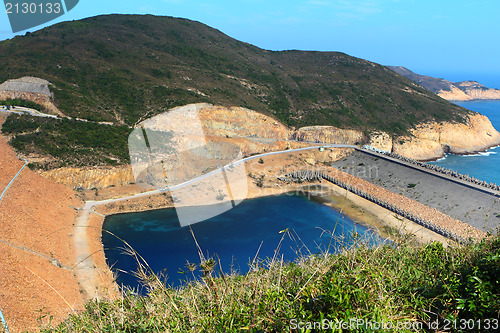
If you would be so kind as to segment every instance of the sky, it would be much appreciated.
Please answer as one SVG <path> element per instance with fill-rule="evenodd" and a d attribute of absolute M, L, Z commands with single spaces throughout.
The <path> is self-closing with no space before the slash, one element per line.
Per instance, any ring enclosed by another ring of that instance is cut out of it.
<path fill-rule="evenodd" d="M 181 17 L 199 21 L 217 29 L 232 37 L 268 50 L 298 49 L 303 50 L 338 51 L 385 65 L 404 66 L 418 73 L 457 81 L 473 79 L 494 88 L 500 88 L 500 52 L 499 33 L 500 1 L 496 0 L 303 0 L 217 0 L 208 1 L 190 0 L 81 0 L 74 9 L 46 25 L 98 15 L 115 13 L 126 14 L 148 14 Z M 0 13 L 0 40 L 13 38 L 6 13 L 3 9 Z M 44 26 L 28 29 L 32 32 Z M 25 0 L 35 2 L 42 0 Z M 25 35 L 25 31 L 17 34 Z"/>

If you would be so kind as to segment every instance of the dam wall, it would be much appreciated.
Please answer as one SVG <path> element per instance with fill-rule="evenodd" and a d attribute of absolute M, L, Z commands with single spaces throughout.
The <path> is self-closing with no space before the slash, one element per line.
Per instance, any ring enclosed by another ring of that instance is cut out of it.
<path fill-rule="evenodd" d="M 354 177 L 345 177 L 342 173 L 334 175 L 332 173 L 316 170 L 300 170 L 286 174 L 284 180 L 296 179 L 302 181 L 325 180 L 374 203 L 392 212 L 418 224 L 445 237 L 465 245 L 472 238 L 481 238 L 482 232 L 459 221 L 454 221 L 448 217 L 444 217 L 444 220 L 449 220 L 453 224 L 443 222 L 443 216 L 439 216 L 441 212 L 433 211 L 433 209 L 417 203 L 408 201 L 408 199 L 401 202 L 401 198 L 397 198 L 398 194 L 384 192 L 382 196 L 376 191 L 364 188 Z M 429 214 L 421 214 L 425 211 L 429 211 L 436 219 L 429 218 Z"/>
<path fill-rule="evenodd" d="M 476 180 L 471 177 L 458 174 L 442 168 L 436 168 L 431 165 L 421 167 L 421 162 L 413 162 L 399 159 L 375 152 L 362 149 L 357 149 L 352 155 L 341 160 L 332 163 L 332 166 L 349 174 L 357 177 L 367 182 L 432 208 L 456 220 L 461 221 L 481 231 L 494 233 L 500 228 L 500 194 L 497 185 Z M 366 172 L 367 166 L 370 168 L 370 172 Z"/>

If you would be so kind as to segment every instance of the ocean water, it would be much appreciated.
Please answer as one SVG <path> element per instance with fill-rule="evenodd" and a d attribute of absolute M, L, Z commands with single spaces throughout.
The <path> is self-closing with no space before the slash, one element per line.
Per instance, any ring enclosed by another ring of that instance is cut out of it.
<path fill-rule="evenodd" d="M 496 147 L 487 151 L 472 155 L 459 156 L 455 155 L 448 155 L 443 159 L 431 163 L 459 172 L 463 174 L 468 174 L 478 179 L 493 183 L 500 184 L 500 147 Z M 491 121 L 493 126 L 500 131 L 500 100 L 482 101 L 456 102 L 455 103 L 470 110 L 475 111 L 487 116 Z"/>
<path fill-rule="evenodd" d="M 222 270 L 227 273 L 234 270 L 244 274 L 249 270 L 249 264 L 257 255 L 261 259 L 272 258 L 275 254 L 275 250 L 279 248 L 279 255 L 288 261 L 293 261 L 299 254 L 306 255 L 323 251 L 335 252 L 342 246 L 349 246 L 353 243 L 352 236 L 354 232 L 371 244 L 383 241 L 374 231 L 354 222 L 335 210 L 322 204 L 294 194 L 268 197 L 246 200 L 235 208 L 209 220 L 192 225 L 193 232 L 204 256 L 214 258 L 221 263 Z M 157 273 L 166 272 L 168 285 L 179 286 L 188 277 L 192 278 L 191 272 L 186 269 L 187 262 L 200 263 L 198 251 L 189 227 L 180 228 L 174 208 L 153 211 L 110 216 L 105 220 L 102 240 L 109 265 L 115 269 L 119 269 L 117 282 L 121 284 L 140 289 L 140 284 L 135 277 L 125 272 L 134 272 L 137 268 L 137 261 L 132 257 L 124 253 L 124 240 L 147 261 L 148 265 Z M 187 271 L 187 275 L 179 271 Z M 282 231 L 288 229 L 289 233 Z"/>

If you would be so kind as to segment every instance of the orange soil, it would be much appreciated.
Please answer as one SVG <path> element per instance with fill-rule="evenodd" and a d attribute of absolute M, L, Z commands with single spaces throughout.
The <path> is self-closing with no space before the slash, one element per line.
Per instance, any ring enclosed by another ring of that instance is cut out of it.
<path fill-rule="evenodd" d="M 54 322 L 60 321 L 73 311 L 82 307 L 83 302 L 76 279 L 70 269 L 57 267 L 49 260 L 39 255 L 56 259 L 64 266 L 73 267 L 75 259 L 71 234 L 76 212 L 70 205 L 77 207 L 81 205 L 81 201 L 76 198 L 72 190 L 40 176 L 31 171 L 26 167 L 8 190 L 0 203 L 0 241 L 0 287 L 0 306 L 12 333 L 37 328 L 40 323 Z M 23 165 L 8 145 L 5 137 L 0 136 L 0 192 Z M 4 122 L 0 117 L 0 126 Z M 40 255 L 29 252 L 34 251 Z"/>

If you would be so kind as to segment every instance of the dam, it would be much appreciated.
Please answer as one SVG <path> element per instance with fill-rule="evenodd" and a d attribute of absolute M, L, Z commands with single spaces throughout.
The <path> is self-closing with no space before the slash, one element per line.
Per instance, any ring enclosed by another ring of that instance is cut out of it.
<path fill-rule="evenodd" d="M 494 232 L 500 225 L 500 196 L 496 186 L 483 186 L 476 183 L 431 170 L 427 168 L 406 161 L 393 158 L 387 155 L 363 149 L 356 149 L 352 155 L 332 163 L 333 167 L 371 183 L 435 209 L 451 217 L 467 224 L 484 232 Z M 370 166 L 371 170 L 376 170 L 376 172 L 366 172 L 366 166 Z"/>

